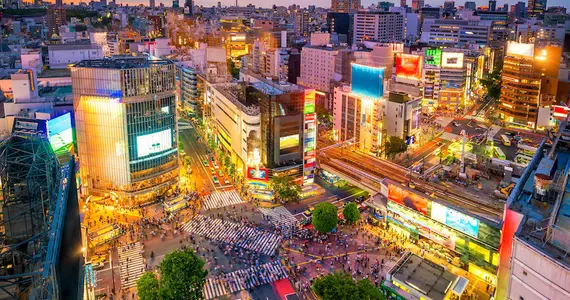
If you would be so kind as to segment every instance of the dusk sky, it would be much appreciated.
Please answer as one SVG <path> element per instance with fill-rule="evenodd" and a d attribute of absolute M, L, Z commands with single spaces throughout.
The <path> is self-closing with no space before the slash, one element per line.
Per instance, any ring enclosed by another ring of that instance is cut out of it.
<path fill-rule="evenodd" d="M 299 4 L 305 8 L 308 4 L 323 7 L 330 7 L 331 0 L 314 0 L 310 1 L 302 0 L 304 1 L 296 0 L 238 0 L 239 6 L 251 3 L 257 6 L 270 7 L 274 4 L 285 6 L 293 4 Z M 217 5 L 218 0 L 194 0 L 195 5 L 199 5 L 208 6 Z M 547 6 L 568 6 L 567 0 L 548 0 Z M 136 5 L 141 3 L 148 5 L 149 1 L 133 0 L 117 0 L 117 2 L 132 5 Z M 445 0 L 425 0 L 425 3 L 434 6 L 442 5 Z M 509 0 L 511 1 L 497 0 L 497 7 L 501 6 L 505 3 L 516 4 L 519 0 Z M 234 5 L 235 0 L 221 0 L 222 6 L 229 6 Z M 163 4 L 168 7 L 172 5 L 172 0 L 156 0 L 157 5 L 162 2 Z M 361 0 L 364 7 L 366 7 L 373 3 L 377 3 L 380 1 L 368 0 Z M 481 0 L 474 0 L 479 5 L 487 5 L 489 1 Z M 88 2 L 87 0 L 76 0 L 72 1 L 68 0 L 64 0 L 65 3 L 73 2 L 78 3 L 83 1 Z M 455 1 L 457 6 L 464 5 L 465 0 L 458 0 L 460 1 Z M 396 3 L 396 6 L 399 6 L 399 0 L 397 1 L 388 1 Z M 407 0 L 409 5 L 411 5 L 412 0 Z M 185 0 L 180 0 L 181 5 Z M 527 0 L 522 0 L 523 2 L 527 2 Z"/>

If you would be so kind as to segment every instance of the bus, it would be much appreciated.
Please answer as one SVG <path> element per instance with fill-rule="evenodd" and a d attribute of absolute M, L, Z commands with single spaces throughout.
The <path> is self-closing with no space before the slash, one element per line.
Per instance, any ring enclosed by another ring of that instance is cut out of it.
<path fill-rule="evenodd" d="M 506 160 L 506 157 L 503 151 L 498 147 L 494 147 L 494 151 L 493 156 L 494 156 L 502 160 Z"/>
<path fill-rule="evenodd" d="M 505 135 L 504 134 L 500 135 L 503 145 L 508 147 L 511 146 L 511 142 L 509 138 Z"/>

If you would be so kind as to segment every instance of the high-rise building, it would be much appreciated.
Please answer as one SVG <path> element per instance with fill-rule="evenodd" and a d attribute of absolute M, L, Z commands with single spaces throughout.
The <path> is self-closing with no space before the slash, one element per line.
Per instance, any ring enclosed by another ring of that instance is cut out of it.
<path fill-rule="evenodd" d="M 519 1 L 515 6 L 514 16 L 519 19 L 521 18 L 525 18 L 527 14 L 526 6 L 525 2 L 523 2 Z"/>
<path fill-rule="evenodd" d="M 59 8 L 63 6 L 63 0 L 56 0 L 55 5 L 55 6 Z"/>
<path fill-rule="evenodd" d="M 496 11 L 496 0 L 489 0 L 488 10 L 491 11 Z"/>
<path fill-rule="evenodd" d="M 351 16 L 349 13 L 327 12 L 327 26 L 330 33 L 335 33 L 339 35 L 339 40 L 341 40 L 341 36 L 346 36 L 346 40 L 348 44 L 352 44 L 352 31 Z"/>
<path fill-rule="evenodd" d="M 429 44 L 430 45 L 441 45 L 465 47 L 471 45 L 486 45 L 489 39 L 489 25 L 479 24 L 479 21 L 473 21 L 449 19 L 431 19 L 424 18 L 422 26 L 422 32 L 420 42 Z"/>
<path fill-rule="evenodd" d="M 394 3 L 386 1 L 382 1 L 378 2 L 378 7 L 379 11 L 388 12 L 390 9 L 390 7 L 394 7 Z"/>
<path fill-rule="evenodd" d="M 527 16 L 530 17 L 539 18 L 539 19 L 543 17 L 547 6 L 547 0 L 528 0 L 527 12 Z"/>
<path fill-rule="evenodd" d="M 185 0 L 184 7 L 184 15 L 187 16 L 192 16 L 193 14 L 193 0 Z"/>
<path fill-rule="evenodd" d="M 175 92 L 176 87 L 175 76 L 176 69 L 173 62 L 166 60 L 151 60 L 146 57 L 117 57 L 119 58 L 83 61 L 73 66 L 71 71 L 78 152 L 82 188 L 90 195 L 101 195 L 112 192 L 122 201 L 131 205 L 153 201 L 155 197 L 174 187 L 178 182 L 178 140 Z"/>
<path fill-rule="evenodd" d="M 172 8 L 179 8 L 179 0 L 173 0 L 172 3 Z"/>
<path fill-rule="evenodd" d="M 155 0 L 149 0 L 149 7 L 152 9 L 156 8 L 155 7 Z"/>
<path fill-rule="evenodd" d="M 477 6 L 476 3 L 477 2 L 471 1 L 466 1 L 464 5 L 465 8 L 470 10 L 475 11 Z"/>
<path fill-rule="evenodd" d="M 406 0 L 400 0 L 400 7 L 406 7 L 407 5 Z"/>
<path fill-rule="evenodd" d="M 295 15 L 295 24 L 296 32 L 298 36 L 308 36 L 309 34 L 309 15 L 308 11 L 302 10 L 303 11 L 298 11 Z"/>
<path fill-rule="evenodd" d="M 107 0 L 101 0 L 101 5 L 103 6 L 107 6 Z"/>
<path fill-rule="evenodd" d="M 353 44 L 359 43 L 363 41 L 390 42 L 401 42 L 404 38 L 404 18 L 402 14 L 398 13 L 371 11 L 360 11 L 354 15 L 353 32 Z"/>
<path fill-rule="evenodd" d="M 334 77 L 335 71 L 335 60 L 341 48 L 339 47 L 331 47 L 324 45 L 326 46 L 305 46 L 301 52 L 301 69 L 300 76 L 297 80 L 298 84 L 326 93 L 330 92 L 331 85 L 331 81 Z"/>
<path fill-rule="evenodd" d="M 63 8 L 55 6 L 57 7 L 48 7 L 46 17 L 47 17 L 48 33 L 48 38 L 52 38 L 54 34 L 59 36 L 59 30 L 62 25 L 66 25 L 66 10 Z"/>
<path fill-rule="evenodd" d="M 331 3 L 331 11 L 334 12 L 343 12 L 348 13 L 353 12 L 359 10 L 361 5 L 361 1 L 359 0 L 332 0 Z"/>
<path fill-rule="evenodd" d="M 499 110 L 502 118 L 508 123 L 513 123 L 517 125 L 535 129 L 537 120 L 539 108 L 549 106 L 556 103 L 556 98 L 558 82 L 559 62 L 562 52 L 561 46 L 555 45 L 544 45 L 536 46 L 532 44 L 509 42 L 507 47 L 507 51 L 503 62 L 502 85 Z"/>
<path fill-rule="evenodd" d="M 450 15 L 452 15 L 455 13 L 456 9 L 455 5 L 455 1 L 451 0 L 446 0 L 444 3 L 443 8 L 444 12 Z"/>

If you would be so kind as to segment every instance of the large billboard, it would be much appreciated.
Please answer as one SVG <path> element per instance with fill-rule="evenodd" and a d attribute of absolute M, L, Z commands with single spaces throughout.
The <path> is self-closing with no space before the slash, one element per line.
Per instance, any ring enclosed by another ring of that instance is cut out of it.
<path fill-rule="evenodd" d="M 137 136 L 137 157 L 140 158 L 152 154 L 168 150 L 172 148 L 172 129 L 167 129 L 162 131 L 154 133 L 141 136 Z"/>
<path fill-rule="evenodd" d="M 248 179 L 257 180 L 268 181 L 269 177 L 268 173 L 268 169 L 260 168 L 248 167 L 247 170 L 247 177 Z"/>
<path fill-rule="evenodd" d="M 434 48 L 436 49 L 427 49 L 425 54 L 426 56 L 426 64 L 434 65 L 437 66 L 441 66 L 442 50 L 440 49 Z"/>
<path fill-rule="evenodd" d="M 437 221 L 473 237 L 478 238 L 479 224 L 479 220 L 464 214 L 440 204 L 436 202 L 432 202 L 431 211 L 431 218 Z"/>
<path fill-rule="evenodd" d="M 464 53 L 448 52 L 443 52 L 442 55 L 442 59 L 441 66 L 447 68 L 463 68 Z"/>
<path fill-rule="evenodd" d="M 422 57 L 418 55 L 414 55 L 398 53 L 396 56 L 396 76 L 401 77 L 415 79 L 421 79 L 422 75 Z"/>
<path fill-rule="evenodd" d="M 507 55 L 517 55 L 522 56 L 533 57 L 534 55 L 534 44 L 530 44 L 513 42 L 511 41 L 512 42 L 508 42 L 507 51 Z"/>
<path fill-rule="evenodd" d="M 388 199 L 403 206 L 407 207 L 420 213 L 427 217 L 428 213 L 428 199 L 399 186 L 389 183 L 388 186 Z"/>
<path fill-rule="evenodd" d="M 374 67 L 352 63 L 352 84 L 351 89 L 352 93 L 362 96 L 372 98 L 378 98 L 383 96 L 384 90 L 383 84 L 384 74 L 384 68 Z"/>
<path fill-rule="evenodd" d="M 56 151 L 62 148 L 66 147 L 73 142 L 73 135 L 71 123 L 71 116 L 69 112 L 63 115 L 53 119 L 47 120 L 48 138 L 51 146 L 54 151 Z"/>

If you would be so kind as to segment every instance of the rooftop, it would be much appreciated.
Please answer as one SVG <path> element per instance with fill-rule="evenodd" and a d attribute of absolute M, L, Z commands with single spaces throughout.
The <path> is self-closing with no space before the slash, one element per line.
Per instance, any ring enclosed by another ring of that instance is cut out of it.
<path fill-rule="evenodd" d="M 149 67 L 152 65 L 165 65 L 174 64 L 173 61 L 164 59 L 150 59 L 147 57 L 143 57 L 139 56 L 135 57 L 127 56 L 119 56 L 115 57 L 107 58 L 95 60 L 85 60 L 78 63 L 73 66 L 74 67 L 96 68 L 115 69 L 122 69 L 145 68 Z"/>
<path fill-rule="evenodd" d="M 396 281 L 434 300 L 441 300 L 445 299 L 447 294 L 459 277 L 443 268 L 443 267 L 432 262 L 424 259 L 414 254 L 408 253 L 389 271 L 389 275 L 392 281 Z"/>
<path fill-rule="evenodd" d="M 551 140 L 551 144 L 543 142 L 536 153 L 519 182 L 512 192 L 507 203 L 509 209 L 525 216 L 516 232 L 517 239 L 523 240 L 548 256 L 564 264 L 570 268 L 570 258 L 567 254 L 570 248 L 570 177 L 570 130 L 566 129 L 566 123 L 560 125 L 559 131 Z"/>

